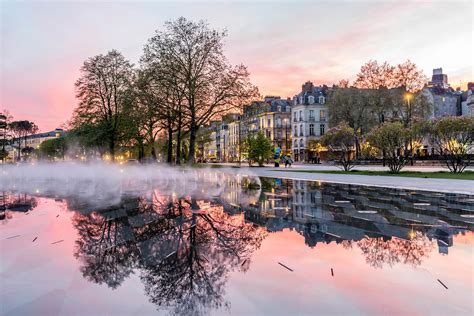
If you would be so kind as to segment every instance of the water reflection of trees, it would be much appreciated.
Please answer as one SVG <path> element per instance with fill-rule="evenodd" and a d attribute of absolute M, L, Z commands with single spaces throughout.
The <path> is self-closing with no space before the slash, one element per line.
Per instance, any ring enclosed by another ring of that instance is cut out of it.
<path fill-rule="evenodd" d="M 79 233 L 75 255 L 82 263 L 81 271 L 86 279 L 116 289 L 136 268 L 145 288 L 145 292 L 151 302 L 173 313 L 180 314 L 206 314 L 209 309 L 229 307 L 225 297 L 225 285 L 230 272 L 235 270 L 244 271 L 248 268 L 252 254 L 260 245 L 266 234 L 263 229 L 245 221 L 243 214 L 231 215 L 225 212 L 223 207 L 214 203 L 188 198 L 154 195 L 149 197 L 124 200 L 118 207 L 87 214 L 74 214 L 73 222 Z"/>
<path fill-rule="evenodd" d="M 80 258 L 83 263 L 81 270 L 84 277 L 90 281 L 100 284 L 105 283 L 110 287 L 115 289 L 132 273 L 137 254 L 136 247 L 132 242 L 122 240 L 120 231 L 121 227 L 126 227 L 125 221 L 119 218 L 113 219 L 109 219 L 95 212 L 87 215 L 76 213 L 73 218 L 73 222 L 79 233 L 79 238 L 76 242 L 76 250 L 75 254 L 76 258 Z"/>
<path fill-rule="evenodd" d="M 427 257 L 434 248 L 433 244 L 426 235 L 416 234 L 414 237 L 408 240 L 396 238 L 392 238 L 388 239 L 380 237 L 376 238 L 367 238 L 357 241 L 352 241 L 346 240 L 341 244 L 345 249 L 353 248 L 354 245 L 358 246 L 369 265 L 376 268 L 381 268 L 385 265 L 392 266 L 398 263 L 408 264 L 413 266 L 417 266 L 421 264 L 423 259 Z"/>
<path fill-rule="evenodd" d="M 21 193 L 15 193 L 0 191 L 0 219 L 3 223 L 7 223 L 12 217 L 12 212 L 27 213 L 36 208 L 38 204 L 38 201 L 36 197 L 27 194 Z"/>

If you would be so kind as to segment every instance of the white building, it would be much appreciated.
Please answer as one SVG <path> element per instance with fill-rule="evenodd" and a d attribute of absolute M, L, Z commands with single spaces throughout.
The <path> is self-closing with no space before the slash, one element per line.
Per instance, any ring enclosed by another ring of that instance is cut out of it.
<path fill-rule="evenodd" d="M 309 161 L 314 158 L 315 153 L 311 152 L 309 147 L 310 141 L 319 139 L 328 129 L 328 109 L 326 105 L 326 87 L 315 87 L 312 82 L 307 81 L 302 87 L 302 91 L 293 98 L 293 105 L 291 110 L 292 132 L 292 148 L 293 156 L 295 161 Z"/>

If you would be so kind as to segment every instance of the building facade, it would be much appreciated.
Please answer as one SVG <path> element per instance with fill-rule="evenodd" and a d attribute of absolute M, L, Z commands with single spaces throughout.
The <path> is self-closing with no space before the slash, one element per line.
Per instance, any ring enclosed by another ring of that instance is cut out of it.
<path fill-rule="evenodd" d="M 302 91 L 293 97 L 293 105 L 291 110 L 292 132 L 292 147 L 293 157 L 295 161 L 311 161 L 317 154 L 310 149 L 311 141 L 319 139 L 329 129 L 328 120 L 328 109 L 326 103 L 327 87 L 315 86 L 309 81 L 302 85 Z"/>
<path fill-rule="evenodd" d="M 29 147 L 35 150 L 39 149 L 41 143 L 48 140 L 65 136 L 66 132 L 63 129 L 57 128 L 55 130 L 48 132 L 34 134 L 26 137 L 26 142 L 23 138 L 21 141 L 21 148 Z M 14 160 L 18 158 L 18 139 L 9 147 L 9 158 Z"/>

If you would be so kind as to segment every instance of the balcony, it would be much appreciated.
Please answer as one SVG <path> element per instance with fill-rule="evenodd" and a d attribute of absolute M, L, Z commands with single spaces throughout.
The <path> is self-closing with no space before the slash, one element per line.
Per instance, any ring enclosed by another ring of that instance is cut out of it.
<path fill-rule="evenodd" d="M 309 122 L 315 122 L 315 117 L 309 117 Z"/>

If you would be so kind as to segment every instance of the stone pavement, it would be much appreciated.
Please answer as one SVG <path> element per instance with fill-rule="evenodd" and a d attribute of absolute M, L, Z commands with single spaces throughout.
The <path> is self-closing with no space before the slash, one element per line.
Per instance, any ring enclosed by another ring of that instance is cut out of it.
<path fill-rule="evenodd" d="M 474 195 L 474 181 L 470 180 L 444 179 L 415 178 L 411 177 L 379 176 L 336 174 L 313 173 L 297 172 L 284 172 L 285 168 L 280 168 L 268 167 L 262 168 L 252 167 L 250 168 L 243 163 L 240 169 L 230 168 L 223 168 L 222 171 L 232 172 L 242 174 L 248 174 L 266 177 L 271 177 L 302 180 L 328 182 L 382 187 L 432 191 L 469 194 Z M 328 165 L 294 165 L 292 170 L 339 170 L 337 167 Z M 409 171 L 422 171 L 429 172 L 434 171 L 447 170 L 446 168 L 438 167 L 407 167 L 402 170 Z M 365 166 L 356 168 L 362 170 L 388 170 L 381 166 Z M 234 164 L 225 164 L 231 166 Z"/>

